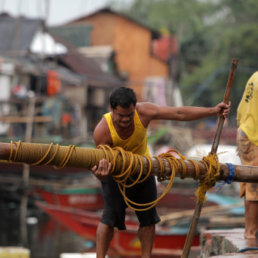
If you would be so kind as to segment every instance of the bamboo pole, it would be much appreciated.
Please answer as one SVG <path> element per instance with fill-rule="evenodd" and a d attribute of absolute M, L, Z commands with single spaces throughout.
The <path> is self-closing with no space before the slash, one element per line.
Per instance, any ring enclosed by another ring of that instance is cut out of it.
<path fill-rule="evenodd" d="M 181 257 L 183 258 L 187 258 L 189 254 L 191 247 L 193 239 L 195 235 L 196 230 L 200 215 L 203 204 L 200 200 L 197 200 L 196 206 L 194 212 L 190 226 L 189 230 L 184 247 L 183 252 Z M 229 98 L 231 91 L 236 70 L 238 62 L 238 60 L 237 59 L 233 59 L 229 75 L 225 92 L 223 100 L 224 103 L 228 104 L 229 102 Z M 225 118 L 221 115 L 218 120 L 218 123 L 214 139 L 211 150 L 210 154 L 215 154 L 217 151 L 224 122 Z"/>
<path fill-rule="evenodd" d="M 106 157 L 104 151 L 100 149 L 76 147 L 65 167 L 84 168 L 90 170 L 93 166 L 98 164 L 101 159 Z M 29 152 L 24 152 L 22 157 L 18 157 L 17 163 L 24 163 L 31 164 L 40 160 L 49 148 L 49 144 L 29 143 L 23 143 L 25 149 L 29 149 L 33 153 L 34 159 L 32 160 Z M 238 182 L 258 182 L 258 166 L 233 165 L 235 171 L 235 175 L 233 181 Z M 11 143 L 0 143 L 0 159 L 5 162 L 9 160 L 11 149 Z M 196 168 L 190 160 L 184 160 L 186 171 L 185 178 L 195 178 Z M 220 173 L 218 180 L 225 181 L 229 176 L 229 168 L 227 164 L 220 163 Z M 155 156 L 152 159 L 151 175 L 158 176 L 160 172 L 160 165 Z M 63 154 L 70 148 L 67 146 L 60 146 L 63 148 L 64 152 L 54 158 L 48 165 L 53 166 L 58 166 L 63 158 Z M 161 158 L 164 168 L 164 175 L 171 175 L 171 168 L 169 163 L 165 158 Z M 122 158 L 120 154 L 116 159 L 115 168 L 114 173 L 120 173 L 122 168 Z M 206 166 L 200 161 L 196 161 L 200 172 L 200 177 L 202 177 L 206 174 L 207 170 Z M 149 166 L 147 159 L 142 156 L 143 166 L 143 173 L 147 173 Z M 183 177 L 183 168 L 180 163 L 175 177 Z M 55 148 L 48 153 L 50 157 L 54 154 Z M 108 158 L 112 159 L 111 152 L 107 151 Z M 82 159 L 78 159 L 79 154 L 85 158 Z M 139 172 L 140 167 L 138 163 L 137 171 Z M 129 162 L 124 165 L 128 168 Z M 15 145 L 14 150 L 15 152 Z"/>

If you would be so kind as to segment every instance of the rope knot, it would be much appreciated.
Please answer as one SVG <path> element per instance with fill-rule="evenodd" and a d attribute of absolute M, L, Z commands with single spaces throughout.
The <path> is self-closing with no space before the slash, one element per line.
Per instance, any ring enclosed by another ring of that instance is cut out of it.
<path fill-rule="evenodd" d="M 207 168 L 207 172 L 204 177 L 200 179 L 200 184 L 196 192 L 196 195 L 201 203 L 203 203 L 206 199 L 206 195 L 205 197 L 206 192 L 216 184 L 216 181 L 219 175 L 220 170 L 220 166 L 217 154 L 215 153 L 209 153 L 209 155 L 205 157 L 203 157 L 203 162 Z"/>

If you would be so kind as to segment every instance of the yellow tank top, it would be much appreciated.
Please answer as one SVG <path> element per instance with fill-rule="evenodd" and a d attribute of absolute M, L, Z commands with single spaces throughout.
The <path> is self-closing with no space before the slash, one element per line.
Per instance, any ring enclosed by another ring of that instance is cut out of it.
<path fill-rule="evenodd" d="M 239 127 L 247 136 L 250 141 L 251 142 L 257 146 L 258 146 L 258 114 L 257 116 L 258 108 L 258 71 L 251 76 L 246 85 L 245 90 L 243 94 L 242 99 L 238 107 L 237 112 L 237 120 Z"/>
<path fill-rule="evenodd" d="M 111 117 L 111 113 L 108 113 L 104 114 L 104 116 L 108 124 L 109 129 L 111 134 L 113 145 L 113 147 L 118 146 L 123 148 L 124 150 L 143 155 L 151 156 L 147 144 L 147 128 L 145 128 L 142 124 L 138 115 L 137 111 L 135 109 L 134 124 L 134 131 L 132 135 L 128 138 L 124 140 L 119 136 L 115 128 Z"/>

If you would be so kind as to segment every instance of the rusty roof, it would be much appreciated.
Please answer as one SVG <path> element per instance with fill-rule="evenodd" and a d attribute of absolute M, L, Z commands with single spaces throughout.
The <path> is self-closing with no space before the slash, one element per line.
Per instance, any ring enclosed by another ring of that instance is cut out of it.
<path fill-rule="evenodd" d="M 136 24 L 139 26 L 143 27 L 151 32 L 152 38 L 160 38 L 160 32 L 159 32 L 156 30 L 132 18 L 125 14 L 121 13 L 115 11 L 109 7 L 105 7 L 100 9 L 99 9 L 87 15 L 85 15 L 70 21 L 70 22 L 66 23 L 68 24 L 76 22 L 78 22 L 82 21 L 86 18 L 90 17 L 103 13 L 109 13 L 114 15 L 119 16 Z"/>
<path fill-rule="evenodd" d="M 73 45 L 61 38 L 51 33 L 51 34 L 55 39 L 58 42 L 64 45 L 68 50 L 67 54 L 61 55 L 59 56 L 59 60 L 62 62 L 73 71 L 81 75 L 85 76 L 85 78 L 89 83 L 89 84 L 93 86 L 106 87 L 118 87 L 123 86 L 123 82 L 118 78 L 111 74 L 106 73 L 102 71 L 98 64 L 92 59 L 87 58 L 76 49 Z"/>

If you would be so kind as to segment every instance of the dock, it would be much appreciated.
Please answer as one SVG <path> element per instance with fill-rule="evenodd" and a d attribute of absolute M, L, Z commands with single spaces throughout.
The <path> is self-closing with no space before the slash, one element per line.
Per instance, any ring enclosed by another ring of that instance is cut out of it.
<path fill-rule="evenodd" d="M 211 257 L 216 258 L 227 258 L 231 257 L 238 258 L 253 258 L 258 257 L 258 238 L 254 239 L 244 239 L 244 228 L 234 228 L 236 229 L 222 230 L 204 230 L 201 235 L 201 258 Z"/>
<path fill-rule="evenodd" d="M 30 258 L 30 250 L 26 248 L 13 246 L 7 246 L 5 247 L 0 247 L 0 258 Z"/>

